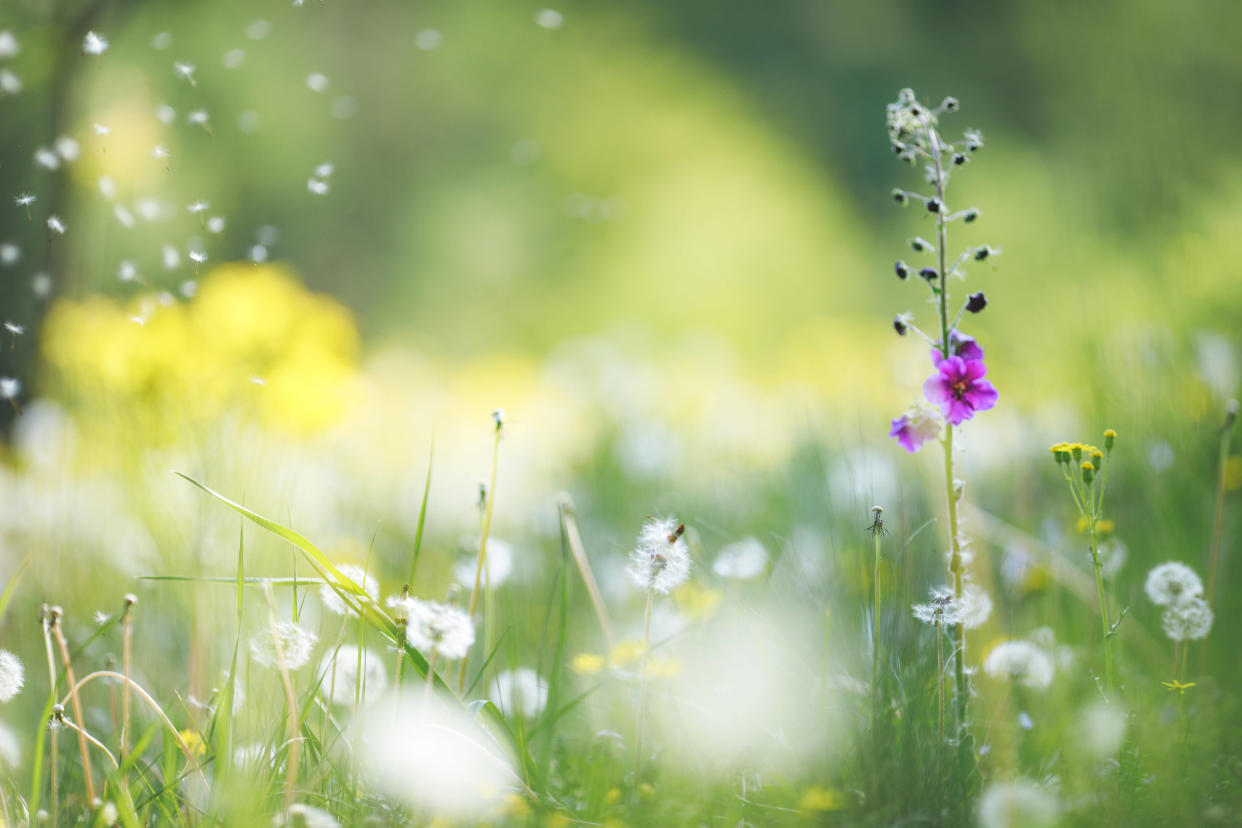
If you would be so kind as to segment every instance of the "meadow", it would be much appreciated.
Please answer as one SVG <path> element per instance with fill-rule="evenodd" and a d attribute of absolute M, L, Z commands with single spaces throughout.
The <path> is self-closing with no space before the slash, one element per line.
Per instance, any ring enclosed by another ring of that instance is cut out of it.
<path fill-rule="evenodd" d="M 628 10 L 473 3 L 414 11 L 401 5 L 79 3 L 0 9 L 0 230 L 0 576 L 0 825 L 163 826 L 1162 826 L 1242 823 L 1242 668 L 1230 619 L 1238 601 L 1242 317 L 1239 162 L 1219 139 L 1234 127 L 1219 102 L 1241 67 L 1221 27 L 1198 21 L 1197 62 L 1166 43 L 1171 12 L 1143 4 L 1105 57 L 1066 68 L 1112 21 L 1080 10 L 1064 29 L 1031 12 L 1000 9 L 941 20 L 895 0 L 868 12 L 779 4 L 779 11 L 638 3 Z M 926 43 L 968 48 L 985 73 L 923 58 Z M 1178 113 L 1183 130 L 1141 114 L 1156 103 Z M 1082 77 L 1116 92 L 1102 101 Z"/>

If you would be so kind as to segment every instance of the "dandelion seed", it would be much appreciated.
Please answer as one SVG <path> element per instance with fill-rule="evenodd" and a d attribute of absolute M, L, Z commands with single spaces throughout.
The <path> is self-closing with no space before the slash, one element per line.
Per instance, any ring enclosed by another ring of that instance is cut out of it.
<path fill-rule="evenodd" d="M 174 108 L 167 104 L 163 104 L 156 108 L 155 114 L 157 119 L 166 125 L 172 125 L 176 118 L 176 112 Z"/>
<path fill-rule="evenodd" d="M 152 156 L 157 159 L 166 159 L 170 158 L 170 151 L 163 145 L 156 144 L 152 150 Z"/>
<path fill-rule="evenodd" d="M 16 56 L 20 51 L 20 46 L 17 39 L 10 30 L 0 30 L 0 59 L 8 59 Z"/>
<path fill-rule="evenodd" d="M 34 155 L 34 159 L 37 164 L 49 170 L 57 170 L 61 163 L 60 156 L 50 149 L 41 147 L 36 149 Z"/>
<path fill-rule="evenodd" d="M 309 178 L 307 184 L 307 188 L 309 192 L 318 195 L 324 195 L 328 193 L 330 189 L 329 185 L 327 182 L 314 178 Z"/>
<path fill-rule="evenodd" d="M 255 661 L 262 666 L 271 667 L 277 666 L 281 657 L 285 667 L 290 670 L 296 670 L 308 663 L 318 639 L 315 634 L 291 622 L 278 622 L 273 629 L 266 629 L 251 639 L 251 654 Z M 280 649 L 279 657 L 277 651 L 277 643 Z"/>
<path fill-rule="evenodd" d="M 271 29 L 271 25 L 269 21 L 261 19 L 256 19 L 248 24 L 245 31 L 247 38 L 256 41 L 264 39 L 269 35 Z"/>
<path fill-rule="evenodd" d="M 241 49 L 235 48 L 225 53 L 222 60 L 224 66 L 231 69 L 240 67 L 243 63 L 245 58 L 245 52 Z"/>
<path fill-rule="evenodd" d="M 200 109 L 189 113 L 187 117 L 187 122 L 193 125 L 200 126 L 207 130 L 208 126 L 209 116 L 206 110 Z"/>
<path fill-rule="evenodd" d="M 404 611 L 407 619 L 407 641 L 421 651 L 452 660 L 464 658 L 474 642 L 475 634 L 472 620 L 467 612 L 455 606 L 413 598 L 406 598 L 388 602 Z"/>
<path fill-rule="evenodd" d="M 7 702 L 13 699 L 20 691 L 24 684 L 24 668 L 17 656 L 6 650 L 0 650 L 0 702 Z"/>
<path fill-rule="evenodd" d="M 1167 607 L 1162 616 L 1162 627 L 1167 637 L 1175 641 L 1200 640 L 1210 632 L 1215 615 L 1206 601 L 1197 596 L 1183 598 Z"/>
<path fill-rule="evenodd" d="M 107 200 L 111 200 L 115 197 L 116 189 L 113 179 L 107 176 L 101 176 L 98 180 L 98 185 L 101 195 Z"/>
<path fill-rule="evenodd" d="M 768 554 L 766 549 L 760 541 L 753 537 L 748 537 L 740 541 L 723 547 L 717 556 L 712 566 L 713 573 L 720 577 L 738 580 L 750 580 L 762 574 L 767 569 Z"/>
<path fill-rule="evenodd" d="M 314 170 L 314 174 L 316 177 L 325 179 L 331 176 L 334 171 L 334 165 L 328 161 L 317 166 Z"/>
<path fill-rule="evenodd" d="M 329 79 L 321 73 L 317 72 L 313 72 L 307 76 L 305 83 L 308 88 L 317 93 L 322 93 L 329 87 Z"/>
<path fill-rule="evenodd" d="M 424 29 L 416 33 L 414 41 L 416 48 L 422 51 L 432 51 L 440 47 L 443 41 L 443 36 L 438 30 L 432 29 Z"/>
<path fill-rule="evenodd" d="M 15 198 L 15 203 L 17 206 L 25 208 L 28 216 L 29 221 L 31 218 L 29 207 L 37 200 L 37 196 L 26 192 L 24 192 Z"/>
<path fill-rule="evenodd" d="M 209 202 L 200 200 L 187 205 L 187 211 L 194 215 L 205 211 L 209 208 Z"/>
<path fill-rule="evenodd" d="M 172 37 L 170 32 L 160 32 L 155 35 L 151 42 L 151 47 L 160 51 L 166 50 L 172 44 Z"/>
<path fill-rule="evenodd" d="M 1043 649 L 1028 641 L 1020 640 L 1010 640 L 1002 643 L 993 648 L 983 662 L 983 670 L 990 677 L 1014 680 L 1028 687 L 1039 689 L 1045 689 L 1051 684 L 1054 670 L 1052 660 Z"/>
<path fill-rule="evenodd" d="M 170 270 L 177 268 L 180 264 L 180 254 L 176 247 L 172 245 L 164 245 L 162 248 L 162 261 L 165 269 Z"/>
<path fill-rule="evenodd" d="M 133 214 L 124 206 L 119 204 L 114 206 L 114 215 L 119 222 L 126 228 L 132 228 L 136 223 Z"/>
<path fill-rule="evenodd" d="M 52 289 L 53 283 L 49 274 L 45 273 L 39 273 L 32 277 L 31 284 L 32 291 L 35 296 L 41 298 L 45 298 L 50 295 Z"/>
<path fill-rule="evenodd" d="M 545 29 L 552 30 L 558 29 L 563 25 L 564 19 L 562 14 L 556 10 L 544 8 L 537 11 L 534 16 L 534 20 L 538 26 Z"/>
<path fill-rule="evenodd" d="M 483 568 L 484 583 L 490 583 L 493 588 L 501 587 L 510 577 L 514 568 L 512 546 L 504 540 L 492 537 L 488 540 L 486 561 Z M 454 576 L 457 582 L 471 588 L 475 581 L 477 566 L 476 553 L 461 559 L 454 568 Z M 472 538 L 462 543 L 464 548 L 477 550 L 480 541 Z"/>
<path fill-rule="evenodd" d="M 0 92 L 9 95 L 15 95 L 21 92 L 22 88 L 21 78 L 9 69 L 2 69 L 0 72 Z"/>
<path fill-rule="evenodd" d="M 3 324 L 5 330 L 14 336 L 22 335 L 25 331 L 24 326 L 6 320 Z"/>
<path fill-rule="evenodd" d="M 1186 565 L 1175 561 L 1169 561 L 1154 568 L 1148 573 L 1144 587 L 1149 600 L 1158 605 L 1171 605 L 1187 599 L 1201 596 L 1204 590 L 1202 582 L 1197 574 Z"/>
<path fill-rule="evenodd" d="M 0 377 L 0 399 L 11 400 L 15 399 L 21 392 L 21 383 L 19 379 L 10 377 Z"/>
<path fill-rule="evenodd" d="M 102 54 L 108 49 L 109 45 L 107 40 L 93 31 L 89 31 L 84 38 L 83 50 L 85 54 L 97 56 Z"/>
<path fill-rule="evenodd" d="M 388 677 L 382 658 L 369 649 L 364 649 L 361 654 L 362 670 L 359 674 L 359 651 L 356 646 L 345 644 L 337 651 L 328 655 L 320 665 L 320 672 L 326 676 L 320 686 L 321 690 L 334 703 L 341 705 L 353 705 L 358 691 L 358 699 L 364 703 L 371 701 L 383 694 L 388 684 Z"/>
<path fill-rule="evenodd" d="M 55 140 L 54 144 L 56 152 L 66 162 L 72 163 L 78 159 L 80 155 L 80 145 L 76 140 L 68 136 L 60 136 Z"/>
<path fill-rule="evenodd" d="M 50 231 L 63 235 L 66 231 L 67 227 L 60 218 L 55 215 L 51 215 L 47 220 L 47 225 Z"/>
<path fill-rule="evenodd" d="M 203 251 L 195 249 L 191 249 L 188 253 L 188 258 L 196 264 L 201 264 L 207 262 L 207 254 Z"/>
<path fill-rule="evenodd" d="M 346 564 L 337 567 L 343 576 L 362 588 L 364 592 L 374 600 L 378 598 L 380 591 L 379 584 L 376 578 L 368 573 L 361 567 L 350 564 Z M 319 587 L 320 598 L 325 608 L 334 614 L 344 616 L 353 614 L 353 610 L 345 602 L 331 585 L 325 583 Z"/>
<path fill-rule="evenodd" d="M 135 207 L 140 217 L 145 221 L 152 222 L 164 216 L 165 212 L 164 206 L 160 202 L 153 198 L 142 198 L 136 203 Z"/>
<path fill-rule="evenodd" d="M 989 786 L 979 798 L 977 809 L 979 825 L 983 828 L 1050 828 L 1058 823 L 1060 807 L 1055 797 L 1031 781 L 1022 778 L 1009 782 L 996 782 Z"/>
<path fill-rule="evenodd" d="M 689 576 L 691 564 L 688 546 L 684 537 L 685 527 L 674 518 L 661 519 L 649 518 L 644 524 L 639 534 L 636 547 L 631 554 L 627 572 L 638 586 L 644 590 L 653 590 L 666 594 L 686 581 Z"/>
<path fill-rule="evenodd" d="M 119 266 L 117 276 L 120 281 L 125 282 L 130 282 L 136 280 L 138 275 L 137 269 L 134 263 L 128 260 L 123 260 Z"/>
<path fill-rule="evenodd" d="M 513 670 L 507 670 L 497 675 L 492 684 L 489 696 L 505 714 L 512 717 L 519 714 L 528 720 L 537 717 L 545 708 L 549 691 L 548 684 L 534 669 L 524 667 Z"/>
<path fill-rule="evenodd" d="M 16 244 L 9 242 L 0 245 L 0 264 L 6 267 L 10 267 L 18 262 L 21 257 L 21 250 Z"/>
<path fill-rule="evenodd" d="M 947 587 L 930 590 L 931 601 L 926 604 L 920 604 L 912 606 L 913 616 L 918 620 L 929 625 L 953 626 L 959 621 L 958 605 L 954 603 L 953 591 Z"/>
<path fill-rule="evenodd" d="M 275 815 L 272 825 L 276 828 L 321 828 L 340 828 L 340 823 L 328 812 L 314 806 L 298 803 L 289 806 L 284 813 Z"/>
<path fill-rule="evenodd" d="M 185 62 L 174 62 L 173 66 L 175 74 L 189 82 L 192 86 L 196 86 L 196 81 L 194 77 L 195 65 Z"/>
<path fill-rule="evenodd" d="M 225 228 L 226 224 L 224 217 L 218 216 L 213 216 L 208 219 L 206 223 L 206 229 L 210 232 L 216 234 L 222 233 Z"/>

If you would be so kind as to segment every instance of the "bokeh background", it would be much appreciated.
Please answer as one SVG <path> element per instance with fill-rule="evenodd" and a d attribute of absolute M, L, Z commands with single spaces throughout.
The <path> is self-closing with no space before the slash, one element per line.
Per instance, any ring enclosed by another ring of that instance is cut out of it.
<path fill-rule="evenodd" d="M 1238 157 L 1241 8 L 1235 3 L 854 3 L 562 2 L 553 9 L 513 2 L 76 2 L 10 0 L 0 16 L 20 47 L 0 62 L 20 83 L 0 95 L 0 241 L 17 252 L 0 266 L 1 315 L 25 331 L 3 334 L 0 375 L 21 379 L 22 391 L 5 409 L 0 494 L 0 574 L 31 556 L 29 604 L 75 601 L 79 617 L 115 604 L 141 574 L 231 574 L 238 523 L 169 473 L 180 469 L 298 528 L 343 561 L 369 560 L 389 593 L 402 585 L 434 438 L 424 595 L 440 596 L 478 529 L 477 483 L 489 473 L 492 407 L 508 410 L 496 504 L 497 535 L 513 544 L 517 591 L 505 607 L 520 622 L 541 614 L 557 544 L 555 493 L 571 492 L 606 593 L 633 627 L 642 601 L 623 582 L 624 555 L 644 515 L 675 512 L 691 525 L 704 579 L 715 551 L 748 535 L 760 539 L 784 574 L 771 589 L 799 590 L 809 616 L 867 591 L 864 533 L 872 503 L 884 503 L 901 552 L 887 576 L 896 595 L 917 598 L 940 577 L 936 526 L 935 457 L 908 457 L 884 435 L 930 371 L 924 347 L 894 335 L 889 319 L 907 309 L 931 326 L 924 293 L 892 276 L 894 258 L 916 259 L 905 240 L 935 231 L 927 214 L 892 205 L 892 186 L 918 187 L 922 175 L 895 160 L 884 133 L 883 108 L 906 85 L 931 102 L 951 93 L 963 103 L 945 130 L 981 129 L 987 144 L 954 179 L 951 205 L 980 207 L 982 219 L 957 231 L 954 245 L 992 244 L 1002 254 L 970 269 L 970 286 L 992 302 L 968 329 L 984 343 L 1001 404 L 966 427 L 968 495 L 981 511 L 970 526 L 987 575 L 1005 593 L 992 635 L 1051 622 L 1068 641 L 1095 628 L 1072 585 L 1047 573 L 1088 571 L 1047 445 L 1121 432 L 1110 491 L 1134 570 L 1116 581 L 1121 603 L 1134 603 L 1134 652 L 1151 653 L 1159 614 L 1139 606 L 1144 565 L 1175 557 L 1205 571 L 1223 404 L 1239 392 L 1242 303 L 1242 160 Z M 179 586 L 141 587 L 167 616 L 165 652 L 203 686 L 213 645 L 177 647 L 232 597 Z M 261 571 L 288 575 L 293 553 L 266 539 L 254 540 Z M 76 141 L 53 172 L 34 159 L 64 135 Z M 38 629 L 28 612 L 6 619 L 6 647 Z M 1239 597 L 1226 560 L 1218 617 Z M 856 635 L 863 619 L 852 609 L 828 635 Z M 109 39 L 104 55 L 82 54 L 87 29 Z M 1228 465 L 1229 492 L 1242 488 L 1242 461 Z M 1236 550 L 1236 520 L 1226 514 L 1226 552 Z M 53 212 L 68 225 L 62 236 L 45 225 Z M 30 219 L 14 197 L 36 193 Z M 530 622 L 513 639 L 539 640 Z"/>

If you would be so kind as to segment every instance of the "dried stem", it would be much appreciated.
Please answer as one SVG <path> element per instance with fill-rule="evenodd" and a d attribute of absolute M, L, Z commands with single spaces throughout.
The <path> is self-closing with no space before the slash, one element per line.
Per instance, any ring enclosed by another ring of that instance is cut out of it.
<path fill-rule="evenodd" d="M 60 623 L 61 611 L 57 608 L 52 608 L 50 627 L 57 641 L 70 689 L 69 694 L 72 704 L 75 718 L 79 721 L 84 721 L 82 709 L 67 642 Z M 94 802 L 96 794 L 85 733 L 79 730 L 78 737 L 88 801 Z"/>

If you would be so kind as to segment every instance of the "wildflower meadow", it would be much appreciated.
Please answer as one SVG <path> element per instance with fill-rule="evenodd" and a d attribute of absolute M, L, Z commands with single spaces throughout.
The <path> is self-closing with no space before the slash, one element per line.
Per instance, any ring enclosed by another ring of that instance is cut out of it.
<path fill-rule="evenodd" d="M 0 826 L 976 826 L 988 828 L 1242 824 L 1242 665 L 1231 620 L 1241 604 L 1242 164 L 1236 149 L 1237 11 L 1109 3 L 1088 8 L 930 6 L 906 0 L 862 4 L 639 2 L 623 6 L 484 3 L 12 0 L 0 19 Z"/>

